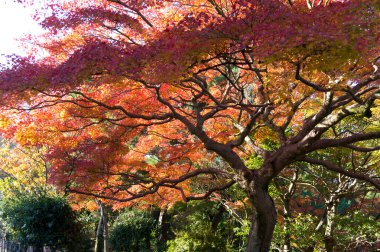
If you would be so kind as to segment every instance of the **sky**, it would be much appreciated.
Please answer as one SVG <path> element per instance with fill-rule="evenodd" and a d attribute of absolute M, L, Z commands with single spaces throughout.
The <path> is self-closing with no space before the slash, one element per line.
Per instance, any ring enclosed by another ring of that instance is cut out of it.
<path fill-rule="evenodd" d="M 33 20 L 32 16 L 33 14 L 33 9 L 24 7 L 20 4 L 14 3 L 14 0 L 0 0 L 0 63 L 5 63 L 6 61 L 4 55 L 16 54 L 21 55 L 25 55 L 25 54 L 20 46 L 20 43 L 15 40 L 20 37 L 24 34 L 36 34 L 41 33 L 42 29 L 39 26 L 37 22 Z"/>

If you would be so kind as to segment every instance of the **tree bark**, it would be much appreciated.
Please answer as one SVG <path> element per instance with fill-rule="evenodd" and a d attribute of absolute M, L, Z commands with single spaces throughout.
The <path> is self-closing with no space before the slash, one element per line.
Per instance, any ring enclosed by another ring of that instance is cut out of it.
<path fill-rule="evenodd" d="M 334 252 L 335 242 L 334 235 L 333 237 L 334 223 L 334 219 L 336 215 L 337 207 L 337 200 L 332 196 L 333 200 L 332 198 L 327 204 L 326 212 L 327 210 L 326 219 L 326 225 L 325 234 L 324 238 L 325 248 L 327 252 Z"/>
<path fill-rule="evenodd" d="M 98 224 L 96 237 L 95 246 L 95 252 L 103 251 L 104 252 L 108 252 L 110 251 L 109 247 L 108 230 L 108 222 L 107 217 L 105 213 L 104 207 L 102 203 L 100 201 L 96 200 L 96 202 L 99 207 L 100 219 Z M 103 239 L 103 250 L 101 249 L 100 242 L 101 238 Z"/>
<path fill-rule="evenodd" d="M 108 221 L 106 215 L 103 215 L 103 237 L 104 247 L 103 251 L 105 252 L 109 252 L 110 251 L 109 246 L 110 248 L 109 243 L 108 226 Z"/>
<path fill-rule="evenodd" d="M 95 246 L 94 251 L 97 252 L 101 252 L 101 248 L 100 244 L 102 227 L 102 218 L 100 218 L 98 223 L 96 233 Z"/>
<path fill-rule="evenodd" d="M 291 239 L 289 231 L 290 222 L 290 218 L 292 217 L 286 216 L 284 222 L 284 227 L 285 235 L 283 249 L 284 252 L 290 252 L 292 251 L 291 244 Z"/>
<path fill-rule="evenodd" d="M 251 219 L 251 225 L 247 239 L 247 243 L 246 252 L 250 252 L 254 251 L 254 245 L 255 239 L 254 239 L 257 227 L 256 222 L 256 213 L 254 212 Z"/>
<path fill-rule="evenodd" d="M 103 252 L 108 252 L 110 251 L 109 247 L 108 230 L 108 222 L 106 214 L 104 208 L 103 204 L 100 201 L 99 203 L 100 211 L 102 220 L 103 230 Z"/>
<path fill-rule="evenodd" d="M 274 202 L 270 196 L 267 188 L 263 188 L 262 185 L 256 185 L 252 182 L 250 183 L 255 185 L 253 185 L 251 190 L 248 194 L 254 209 L 254 213 L 252 219 L 252 224 L 249 236 L 248 241 L 246 252 L 268 252 L 270 248 L 274 230 L 276 224 L 277 214 Z"/>
<path fill-rule="evenodd" d="M 158 222 L 158 239 L 159 241 L 164 240 L 164 233 L 163 226 L 164 216 L 167 210 L 166 208 L 161 208 L 159 213 Z"/>

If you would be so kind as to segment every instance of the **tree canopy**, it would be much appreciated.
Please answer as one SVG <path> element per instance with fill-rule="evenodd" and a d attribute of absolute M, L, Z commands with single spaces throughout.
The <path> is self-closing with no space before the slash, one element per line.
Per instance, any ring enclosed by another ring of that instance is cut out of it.
<path fill-rule="evenodd" d="M 92 196 L 114 202 L 114 208 L 127 206 L 135 199 L 164 206 L 174 201 L 203 199 L 237 184 L 246 194 L 254 211 L 247 251 L 268 251 L 276 221 L 276 210 L 268 189 L 274 178 L 291 166 L 307 163 L 365 182 L 379 190 L 378 170 L 370 166 L 365 169 L 342 165 L 337 160 L 324 158 L 320 151 L 342 148 L 359 153 L 378 153 L 380 136 L 379 123 L 379 3 L 374 0 L 317 1 L 267 0 L 225 0 L 133 1 L 128 0 L 52 1 L 37 16 L 43 18 L 41 22 L 47 34 L 40 38 L 30 38 L 36 46 L 31 49 L 31 57 L 12 57 L 11 66 L 0 71 L 0 86 L 2 97 L 1 132 L 23 145 L 46 146 L 51 173 L 50 180 L 70 192 L 85 197 Z M 32 57 L 38 45 L 49 53 L 44 58 Z M 195 191 L 194 182 L 204 185 Z"/>

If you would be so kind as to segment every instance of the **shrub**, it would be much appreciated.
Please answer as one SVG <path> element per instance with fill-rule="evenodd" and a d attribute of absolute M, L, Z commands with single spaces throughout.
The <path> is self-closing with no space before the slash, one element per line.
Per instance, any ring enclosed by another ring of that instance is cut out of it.
<path fill-rule="evenodd" d="M 156 246 L 156 240 L 155 236 L 156 226 L 156 222 L 154 218 L 150 216 L 147 212 L 136 210 L 128 210 L 120 214 L 112 226 L 110 230 L 110 244 L 114 252 L 130 251 L 131 252 L 136 251 L 134 252 L 152 251 Z"/>
<path fill-rule="evenodd" d="M 83 236 L 81 232 L 81 226 L 76 218 L 76 214 L 71 208 L 66 199 L 60 196 L 36 195 L 33 194 L 28 196 L 12 197 L 5 197 L 2 202 L 1 207 L 1 217 L 5 223 L 6 229 L 11 235 L 13 239 L 18 241 L 25 245 L 38 247 L 47 246 L 56 249 L 67 249 L 70 251 L 81 251 L 82 244 L 84 244 Z"/>

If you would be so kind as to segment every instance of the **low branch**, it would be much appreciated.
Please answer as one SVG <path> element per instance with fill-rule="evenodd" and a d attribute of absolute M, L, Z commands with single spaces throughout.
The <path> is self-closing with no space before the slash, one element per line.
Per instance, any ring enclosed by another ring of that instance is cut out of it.
<path fill-rule="evenodd" d="M 205 168 L 203 169 L 198 169 L 181 176 L 176 179 L 163 179 L 157 182 L 154 182 L 151 180 L 145 182 L 150 183 L 154 185 L 146 189 L 148 190 L 141 191 L 137 193 L 131 194 L 130 192 L 130 196 L 125 198 L 120 198 L 116 196 L 108 196 L 103 194 L 91 192 L 82 191 L 77 189 L 70 188 L 69 183 L 64 190 L 67 192 L 85 195 L 105 199 L 112 200 L 120 202 L 126 202 L 141 198 L 158 192 L 159 188 L 164 187 L 173 188 L 179 190 L 178 184 L 184 181 L 202 174 L 226 174 L 223 171 L 215 168 Z M 201 196 L 195 196 L 185 197 L 189 200 L 203 199 L 209 196 L 214 192 L 219 190 L 223 190 L 233 185 L 236 181 L 231 181 L 225 185 L 209 189 L 208 192 Z M 183 198 L 184 195 L 181 193 Z"/>
<path fill-rule="evenodd" d="M 380 150 L 380 146 L 366 147 L 362 147 L 349 144 L 349 145 L 342 146 L 350 149 L 351 149 L 355 151 L 362 152 L 370 152 Z"/>
<path fill-rule="evenodd" d="M 346 146 L 357 142 L 374 139 L 379 139 L 380 137 L 380 131 L 376 131 L 374 132 L 364 133 L 360 133 L 356 134 L 346 137 L 338 139 L 321 139 L 317 141 L 307 149 L 307 152 L 311 152 L 320 149 L 324 149 L 332 147 Z"/>
<path fill-rule="evenodd" d="M 325 160 L 320 160 L 307 157 L 301 157 L 303 158 L 298 158 L 298 161 L 306 162 L 310 164 L 319 165 L 323 166 L 327 169 L 331 171 L 337 172 L 346 176 L 356 179 L 362 180 L 368 182 L 374 186 L 375 186 L 375 188 L 380 190 L 380 181 L 376 179 L 370 177 L 366 175 L 361 173 L 357 173 L 346 170 L 343 169 L 333 163 L 330 162 Z"/>
<path fill-rule="evenodd" d="M 81 92 L 77 91 L 74 91 L 69 93 L 80 95 L 85 99 L 97 105 L 105 108 L 109 110 L 113 111 L 117 110 L 120 111 L 130 118 L 133 118 L 147 120 L 165 120 L 170 118 L 174 118 L 172 113 L 165 113 L 160 115 L 158 114 L 148 115 L 136 114 L 128 112 L 124 107 L 116 105 L 117 106 L 111 106 L 109 105 L 94 99 L 88 96 Z"/>
<path fill-rule="evenodd" d="M 230 187 L 236 183 L 235 181 L 231 181 L 226 184 L 219 186 L 214 187 L 208 190 L 205 194 L 198 196 L 190 196 L 186 197 L 186 199 L 187 201 L 192 200 L 200 200 L 208 198 L 211 194 L 217 191 L 222 191 Z"/>

